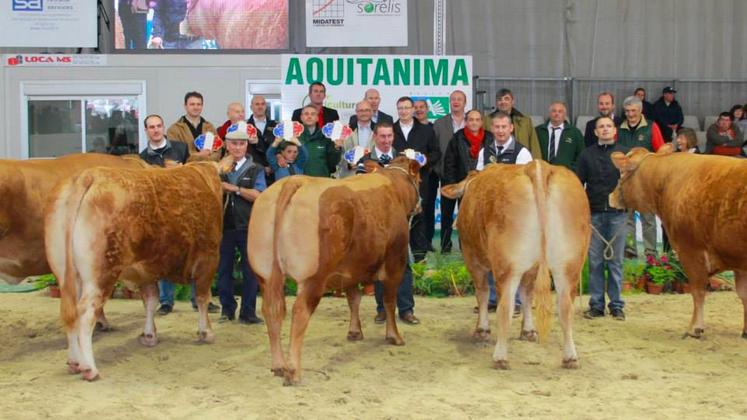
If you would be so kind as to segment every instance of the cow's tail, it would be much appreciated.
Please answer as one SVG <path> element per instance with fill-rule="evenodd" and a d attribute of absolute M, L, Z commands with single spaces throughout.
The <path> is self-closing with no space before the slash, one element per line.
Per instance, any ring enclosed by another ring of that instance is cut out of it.
<path fill-rule="evenodd" d="M 86 172 L 73 179 L 61 189 L 56 201 L 53 205 L 58 209 L 63 209 L 63 217 L 61 221 L 64 225 L 64 267 L 62 279 L 60 279 L 61 291 L 61 300 L 60 313 L 62 321 L 67 328 L 72 328 L 78 317 L 78 289 L 80 285 L 79 274 L 74 259 L 74 234 L 82 201 L 93 183 L 94 177 L 90 174 Z"/>
<path fill-rule="evenodd" d="M 525 166 L 525 173 L 532 181 L 538 218 L 537 222 L 539 227 L 540 241 L 540 256 L 538 272 L 534 287 L 534 294 L 536 305 L 536 311 L 537 327 L 540 341 L 545 340 L 549 332 L 552 315 L 552 302 L 550 273 L 547 261 L 547 217 L 548 213 L 547 206 L 547 200 L 549 181 L 551 175 L 552 167 L 542 161 L 536 160 Z"/>
<path fill-rule="evenodd" d="M 282 253 L 280 237 L 282 224 L 288 205 L 293 196 L 303 184 L 300 180 L 290 178 L 285 181 L 279 194 L 276 202 L 275 211 L 275 219 L 273 235 L 273 258 L 271 275 L 267 287 L 267 292 L 280 299 L 284 299 L 284 292 L 285 276 L 283 272 L 281 263 Z"/>

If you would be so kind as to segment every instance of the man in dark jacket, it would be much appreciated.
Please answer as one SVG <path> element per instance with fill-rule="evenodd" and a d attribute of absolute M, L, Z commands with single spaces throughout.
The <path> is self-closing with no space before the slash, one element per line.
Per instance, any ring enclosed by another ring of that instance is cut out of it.
<path fill-rule="evenodd" d="M 148 145 L 140 154 L 141 159 L 149 164 L 165 167 L 168 165 L 180 165 L 186 163 L 190 156 L 189 151 L 185 143 L 178 141 L 171 142 L 164 136 L 164 123 L 162 117 L 155 114 L 147 116 L 144 120 L 144 124 L 148 141 Z M 172 312 L 175 303 L 174 294 L 175 288 L 174 284 L 165 279 L 159 279 L 159 298 L 160 306 L 157 312 L 161 315 L 166 315 Z M 209 301 L 208 309 L 212 314 L 216 312 L 221 308 Z M 196 310 L 194 290 L 194 284 L 193 282 L 191 299 L 193 308 Z"/>
<path fill-rule="evenodd" d="M 654 121 L 653 104 L 646 100 L 646 91 L 643 87 L 638 87 L 634 92 L 634 96 L 638 97 L 642 102 L 643 110 L 643 114 L 648 121 Z"/>
<path fill-rule="evenodd" d="M 542 159 L 552 164 L 565 166 L 571 170 L 575 170 L 575 164 L 578 157 L 585 147 L 584 137 L 580 131 L 566 120 L 567 110 L 566 106 L 564 102 L 556 101 L 551 104 L 549 108 L 549 121 L 545 124 L 538 125 L 535 129 L 538 137 L 542 153 Z"/>
<path fill-rule="evenodd" d="M 585 145 L 587 147 L 596 144 L 598 139 L 595 134 L 596 122 L 600 117 L 605 116 L 612 118 L 617 127 L 624 119 L 620 116 L 616 116 L 614 112 L 615 108 L 614 96 L 611 92 L 605 91 L 599 94 L 597 98 L 597 106 L 599 115 L 598 117 L 587 122 L 584 133 Z"/>
<path fill-rule="evenodd" d="M 310 105 L 314 107 L 317 111 L 317 124 L 320 129 L 327 123 L 336 121 L 340 119 L 338 112 L 334 109 L 323 106 L 324 101 L 326 97 L 326 88 L 324 84 L 320 82 L 314 82 L 309 87 L 308 96 L 310 101 Z M 301 114 L 304 108 L 299 108 L 293 111 L 292 118 L 293 121 L 303 122 L 301 118 Z"/>
<path fill-rule="evenodd" d="M 381 121 L 386 121 L 393 123 L 394 121 L 391 115 L 387 114 L 379 109 L 381 99 L 380 94 L 377 89 L 372 88 L 365 91 L 364 100 L 368 102 L 372 109 L 372 114 L 371 121 L 374 125 Z M 354 113 L 349 120 L 349 125 L 352 130 L 356 130 L 358 118 Z"/>
<path fill-rule="evenodd" d="M 221 176 L 224 202 L 223 235 L 220 246 L 220 260 L 218 270 L 218 290 L 222 308 L 219 322 L 234 321 L 237 305 L 233 291 L 233 272 L 236 249 L 240 254 L 240 264 L 243 280 L 241 292 L 241 306 L 239 312 L 239 322 L 246 324 L 257 324 L 263 321 L 256 316 L 256 300 L 258 283 L 248 263 L 247 250 L 247 232 L 253 203 L 266 186 L 264 168 L 253 160 L 251 153 L 248 153 L 248 136 L 245 130 L 236 128 L 226 135 L 226 148 L 228 153 L 234 160 L 234 170 Z"/>
<path fill-rule="evenodd" d="M 662 91 L 662 96 L 653 105 L 654 121 L 659 125 L 665 142 L 671 142 L 673 139 L 673 134 L 682 126 L 684 119 L 683 112 L 681 107 L 674 97 L 676 90 L 668 85 Z"/>
<path fill-rule="evenodd" d="M 421 124 L 413 118 L 414 102 L 410 97 L 402 97 L 397 102 L 397 108 L 399 119 L 394 125 L 394 148 L 402 153 L 407 149 L 412 149 L 425 155 L 428 163 L 420 169 L 421 182 L 419 189 L 422 201 L 428 202 L 428 190 L 429 174 L 432 168 L 439 164 L 441 157 L 441 152 L 433 130 L 430 126 Z M 429 248 L 425 223 L 422 213 L 414 216 L 412 222 L 410 233 L 410 242 L 413 254 L 416 262 L 423 260 Z"/>
<path fill-rule="evenodd" d="M 576 163 L 576 172 L 587 193 L 591 212 L 592 234 L 588 257 L 589 263 L 589 274 L 590 308 L 583 314 L 588 319 L 605 316 L 605 288 L 610 299 L 609 306 L 610 314 L 617 320 L 625 320 L 624 303 L 621 297 L 623 256 L 624 252 L 626 232 L 626 213 L 609 205 L 608 196 L 615 189 L 621 172 L 614 166 L 610 156 L 615 150 L 625 153 L 629 150 L 615 142 L 616 127 L 611 117 L 599 117 L 597 121 L 595 133 L 599 142 L 584 149 Z M 605 280 L 605 263 L 610 276 Z M 608 250 L 605 241 L 610 243 Z"/>
<path fill-rule="evenodd" d="M 273 131 L 277 124 L 275 120 L 270 119 L 267 115 L 267 106 L 266 99 L 260 95 L 256 95 L 251 98 L 250 110 L 252 114 L 246 122 L 254 126 L 257 130 L 258 140 L 257 144 L 252 145 L 252 155 L 255 159 L 255 161 L 265 167 L 265 173 L 267 184 L 270 185 L 274 180 L 274 173 L 273 175 L 266 157 L 266 153 L 275 139 Z M 258 158 L 261 154 L 262 158 Z"/>

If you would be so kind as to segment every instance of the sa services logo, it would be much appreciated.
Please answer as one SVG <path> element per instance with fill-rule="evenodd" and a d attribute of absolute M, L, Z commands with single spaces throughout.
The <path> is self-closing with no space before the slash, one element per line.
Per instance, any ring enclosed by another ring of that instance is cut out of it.
<path fill-rule="evenodd" d="M 12 11 L 38 12 L 43 12 L 43 0 L 12 0 Z"/>

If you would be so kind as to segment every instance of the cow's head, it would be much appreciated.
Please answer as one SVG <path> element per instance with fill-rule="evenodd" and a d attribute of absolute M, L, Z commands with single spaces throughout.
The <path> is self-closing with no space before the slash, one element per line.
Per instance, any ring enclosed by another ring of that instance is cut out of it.
<path fill-rule="evenodd" d="M 413 182 L 418 186 L 421 181 L 420 175 L 420 171 L 421 165 L 417 161 L 410 159 L 405 156 L 399 156 L 392 160 L 388 167 L 393 168 L 399 168 L 404 170 L 411 178 Z"/>
<path fill-rule="evenodd" d="M 621 175 L 618 184 L 613 192 L 609 194 L 609 202 L 610 206 L 620 209 L 632 208 L 639 211 L 650 212 L 654 212 L 653 203 L 643 197 L 645 189 L 643 184 L 644 180 L 640 177 L 636 176 L 636 172 L 643 161 L 654 155 L 644 148 L 636 147 L 626 154 L 619 152 L 612 153 L 611 158 L 613 163 L 620 171 Z M 657 151 L 656 155 L 667 155 L 673 152 L 672 144 L 665 144 Z"/>
<path fill-rule="evenodd" d="M 470 171 L 467 177 L 459 183 L 446 185 L 441 188 L 441 194 L 445 197 L 453 200 L 458 199 L 462 197 L 466 191 L 469 184 L 479 173 L 478 171 Z"/>

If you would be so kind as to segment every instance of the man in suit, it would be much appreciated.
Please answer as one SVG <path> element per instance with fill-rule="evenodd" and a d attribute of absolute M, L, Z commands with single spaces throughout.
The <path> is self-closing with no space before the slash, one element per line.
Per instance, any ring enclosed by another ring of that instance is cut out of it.
<path fill-rule="evenodd" d="M 575 164 L 577 159 L 581 152 L 585 147 L 584 138 L 580 130 L 573 126 L 566 120 L 567 112 L 567 108 L 565 103 L 561 101 L 556 101 L 551 104 L 549 108 L 549 120 L 547 124 L 540 124 L 535 128 L 540 144 L 543 159 L 552 164 L 565 166 L 575 172 Z"/>
<path fill-rule="evenodd" d="M 251 147 L 252 151 L 257 153 L 252 153 L 252 155 L 258 163 L 264 167 L 267 184 L 270 185 L 274 180 L 271 174 L 271 169 L 266 157 L 266 153 L 274 140 L 273 130 L 277 124 L 277 122 L 267 117 L 267 106 L 266 99 L 260 95 L 256 95 L 252 97 L 250 108 L 252 114 L 246 122 L 254 126 L 257 130 L 258 143 Z"/>
<path fill-rule="evenodd" d="M 433 126 L 440 149 L 444 153 L 445 153 L 451 140 L 456 132 L 465 127 L 465 118 L 466 95 L 462 90 L 456 90 L 449 96 L 450 104 L 450 113 L 447 115 L 436 120 Z M 452 246 L 451 236 L 454 210 L 456 206 L 456 201 L 442 196 L 441 199 L 441 253 L 450 253 Z M 429 198 L 435 202 L 435 198 L 440 182 L 443 186 L 444 169 L 443 158 L 431 174 L 429 189 Z M 427 220 L 428 236 L 432 241 L 433 236 L 434 224 Z M 428 213 L 426 217 L 430 216 Z"/>
<path fill-rule="evenodd" d="M 423 202 L 428 202 L 428 192 L 429 174 L 434 167 L 440 163 L 441 151 L 433 129 L 429 126 L 420 123 L 414 119 L 414 101 L 409 97 L 401 97 L 397 102 L 397 110 L 399 119 L 394 125 L 394 149 L 401 151 L 412 149 L 425 155 L 428 163 L 420 171 L 421 181 L 419 190 Z M 416 262 L 423 260 L 430 247 L 423 214 L 418 214 L 413 217 L 410 233 L 410 244 Z"/>
<path fill-rule="evenodd" d="M 372 109 L 372 114 L 371 121 L 375 124 L 381 121 L 386 121 L 393 123 L 394 121 L 391 115 L 385 113 L 379 110 L 379 107 L 381 100 L 378 90 L 371 88 L 366 91 L 363 99 L 369 103 Z M 357 115 L 350 116 L 349 125 L 351 129 L 355 130 L 357 123 Z"/>
<path fill-rule="evenodd" d="M 340 119 L 338 112 L 334 109 L 323 106 L 324 100 L 326 97 L 326 88 L 324 84 L 320 82 L 313 82 L 309 87 L 308 96 L 310 101 L 310 105 L 314 106 L 318 112 L 317 117 L 318 119 L 317 124 L 320 129 L 322 127 L 327 123 L 336 121 Z M 293 121 L 303 122 L 301 120 L 301 115 L 303 108 L 299 108 L 293 111 L 292 118 Z"/>
<path fill-rule="evenodd" d="M 584 135 L 585 143 L 585 147 L 597 144 L 598 139 L 595 133 L 597 120 L 601 117 L 608 117 L 612 119 L 617 128 L 622 122 L 623 118 L 614 114 L 615 109 L 614 96 L 611 92 L 603 91 L 598 96 L 597 101 L 597 105 L 599 116 L 587 122 Z"/>
<path fill-rule="evenodd" d="M 375 125 L 371 119 L 372 113 L 372 107 L 368 101 L 364 100 L 356 104 L 355 111 L 357 119 L 357 124 L 351 135 L 343 141 L 343 156 L 338 167 L 338 178 L 344 178 L 354 174 L 356 168 L 350 168 L 348 163 L 344 158 L 344 154 L 357 146 L 361 146 L 370 150 L 374 149 L 373 138 L 373 132 Z"/>
<path fill-rule="evenodd" d="M 496 113 L 501 112 L 510 116 L 513 129 L 513 137 L 531 153 L 532 157 L 536 159 L 541 157 L 541 153 L 539 144 L 531 118 L 518 111 L 514 106 L 514 98 L 511 90 L 504 88 L 496 92 L 496 110 L 484 119 L 484 128 L 491 131 L 493 118 Z"/>

